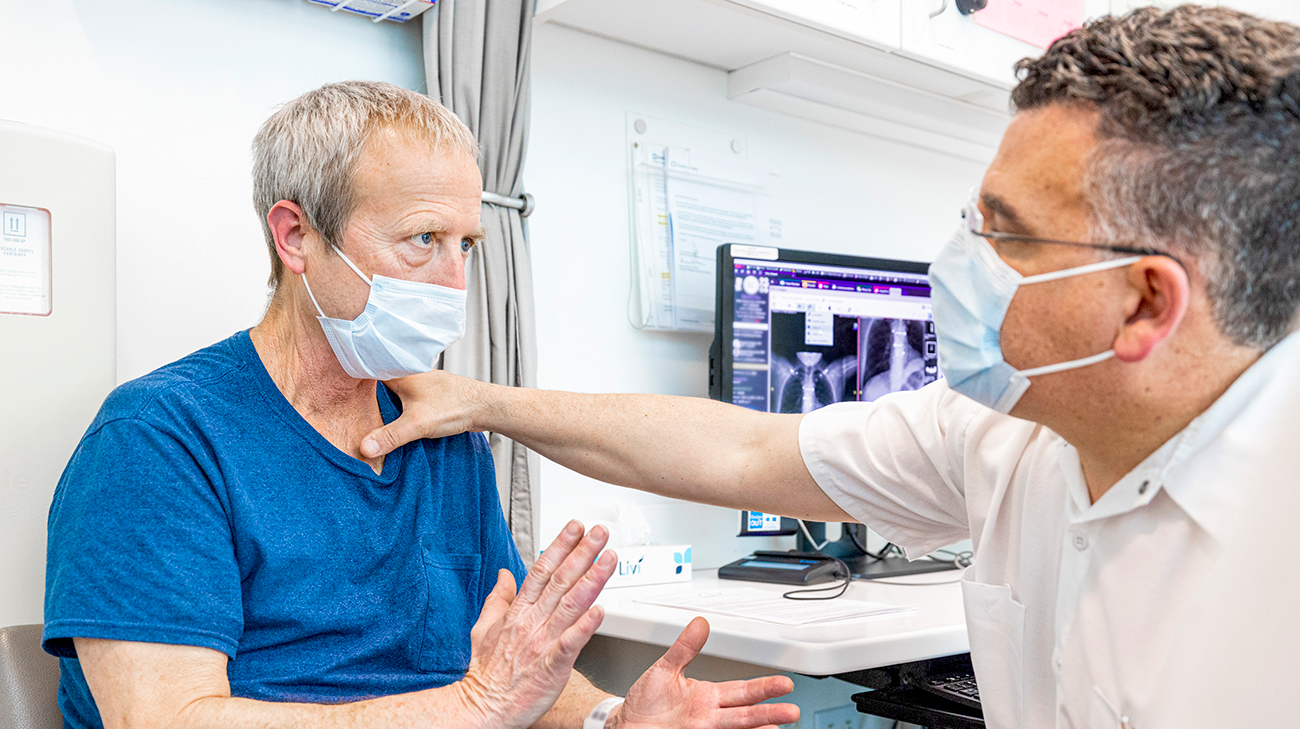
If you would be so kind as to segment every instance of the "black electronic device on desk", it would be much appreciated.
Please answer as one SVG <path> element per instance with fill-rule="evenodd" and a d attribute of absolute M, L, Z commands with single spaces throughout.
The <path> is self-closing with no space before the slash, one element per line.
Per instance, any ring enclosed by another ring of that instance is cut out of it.
<path fill-rule="evenodd" d="M 842 557 L 850 569 L 855 579 L 873 580 L 959 569 L 970 564 L 967 558 L 958 556 L 951 560 L 945 559 L 930 558 L 911 561 L 904 557 L 900 548 L 890 544 L 876 554 L 866 553 Z M 852 529 L 865 530 L 861 525 L 845 525 L 846 531 Z M 865 540 L 855 539 L 855 542 Z"/>
<path fill-rule="evenodd" d="M 726 579 L 797 585 L 810 585 L 837 580 L 843 580 L 845 576 L 840 561 L 817 552 L 786 552 L 761 550 L 719 568 L 717 574 L 720 579 Z"/>
<path fill-rule="evenodd" d="M 872 402 L 887 394 L 918 389 L 940 378 L 927 263 L 727 243 L 717 248 L 715 303 L 715 334 L 709 357 L 710 397 L 759 412 L 804 414 L 838 402 Z M 954 563 L 934 560 L 912 562 L 866 551 L 866 528 L 847 524 L 839 540 L 825 540 L 825 525 L 754 511 L 741 511 L 740 536 L 797 536 L 796 550 L 844 559 L 855 577 L 874 579 L 954 568 Z M 768 567 L 758 573 L 776 576 L 794 571 L 786 567 Z M 804 584 L 772 578 L 764 581 Z"/>

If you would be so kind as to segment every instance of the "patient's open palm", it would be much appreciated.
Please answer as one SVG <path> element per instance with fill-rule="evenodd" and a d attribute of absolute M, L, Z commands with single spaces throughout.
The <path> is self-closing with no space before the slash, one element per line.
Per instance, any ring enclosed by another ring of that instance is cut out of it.
<path fill-rule="evenodd" d="M 709 634 L 709 625 L 705 619 L 698 617 L 687 626 L 674 644 L 631 688 L 613 723 L 621 729 L 636 729 L 654 727 L 672 727 L 676 729 L 713 729 L 720 727 L 739 729 L 775 729 L 776 725 L 798 721 L 800 709 L 792 704 L 762 704 L 758 702 L 788 694 L 794 687 L 788 677 L 772 676 L 742 681 L 714 683 L 686 678 L 683 672 L 704 646 Z"/>

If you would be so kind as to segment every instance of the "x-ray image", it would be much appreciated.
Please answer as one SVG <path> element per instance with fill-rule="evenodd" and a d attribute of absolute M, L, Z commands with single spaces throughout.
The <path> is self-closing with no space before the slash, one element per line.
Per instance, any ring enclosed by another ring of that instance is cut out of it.
<path fill-rule="evenodd" d="M 869 402 L 891 392 L 920 389 L 927 381 L 925 370 L 925 331 L 923 322 L 903 319 L 864 319 L 860 323 L 861 333 L 857 361 L 860 365 L 859 378 L 862 401 Z"/>
<path fill-rule="evenodd" d="M 814 313 L 812 322 L 805 313 L 772 313 L 771 395 L 770 412 L 806 413 L 833 403 L 856 399 L 857 347 L 856 318 L 823 316 L 825 327 Z"/>

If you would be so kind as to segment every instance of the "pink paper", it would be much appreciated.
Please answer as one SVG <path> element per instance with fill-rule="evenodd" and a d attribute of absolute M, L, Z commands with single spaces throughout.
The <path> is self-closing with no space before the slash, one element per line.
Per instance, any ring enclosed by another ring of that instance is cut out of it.
<path fill-rule="evenodd" d="M 986 8 L 974 14 L 976 24 L 1044 49 L 1048 48 L 1053 41 L 1070 31 L 1081 26 L 1084 19 L 1083 0 L 988 0 Z"/>

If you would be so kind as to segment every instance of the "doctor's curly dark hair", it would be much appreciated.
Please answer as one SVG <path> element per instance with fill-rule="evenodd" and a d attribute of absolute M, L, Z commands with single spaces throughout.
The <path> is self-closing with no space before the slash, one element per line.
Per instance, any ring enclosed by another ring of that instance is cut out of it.
<path fill-rule="evenodd" d="M 1042 57 L 1021 60 L 1016 67 L 1020 82 L 1011 94 L 1014 109 L 1026 111 L 1052 104 L 1078 105 L 1099 111 L 1098 146 L 1091 159 L 1085 185 L 1094 236 L 1099 240 L 1145 246 L 1177 253 L 1204 277 L 1217 325 L 1236 344 L 1266 349 L 1281 340 L 1300 323 L 1300 70 L 1300 28 L 1227 9 L 1184 5 L 1165 11 L 1149 8 L 1097 19 L 1057 40 Z"/>

